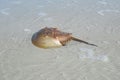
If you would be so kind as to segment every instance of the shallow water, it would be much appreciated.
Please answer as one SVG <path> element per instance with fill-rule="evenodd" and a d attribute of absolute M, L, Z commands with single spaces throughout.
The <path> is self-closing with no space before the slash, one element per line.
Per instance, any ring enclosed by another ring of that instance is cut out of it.
<path fill-rule="evenodd" d="M 120 36 L 119 38 L 120 32 L 120 1 L 118 0 L 80 0 L 30 0 L 32 1 L 24 0 L 0 0 L 0 46 L 1 44 L 0 51 L 0 80 L 57 80 L 112 80 L 119 80 L 120 76 L 120 65 L 119 61 L 120 61 L 119 55 L 120 49 Z M 47 49 L 43 49 L 35 47 L 31 42 L 31 38 L 34 33 L 45 26 L 52 27 L 56 27 L 63 31 L 73 33 L 73 35 L 79 38 L 94 44 L 98 45 L 98 48 L 90 46 L 85 44 L 72 41 L 67 45 L 60 48 Z"/>

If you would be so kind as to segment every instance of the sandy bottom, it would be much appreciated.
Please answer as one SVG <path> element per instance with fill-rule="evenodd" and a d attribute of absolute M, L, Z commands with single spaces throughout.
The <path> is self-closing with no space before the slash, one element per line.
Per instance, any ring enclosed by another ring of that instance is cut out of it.
<path fill-rule="evenodd" d="M 120 78 L 120 1 L 118 0 L 61 0 L 32 0 L 28 2 L 28 0 L 1 0 L 0 3 L 0 80 L 119 80 Z M 73 33 L 73 35 L 79 38 L 84 40 L 95 44 L 100 47 L 95 47 L 80 43 L 72 41 L 66 46 L 58 48 L 47 49 L 43 49 L 35 47 L 31 42 L 31 38 L 34 33 L 45 26 L 52 27 L 56 27 L 63 31 Z"/>

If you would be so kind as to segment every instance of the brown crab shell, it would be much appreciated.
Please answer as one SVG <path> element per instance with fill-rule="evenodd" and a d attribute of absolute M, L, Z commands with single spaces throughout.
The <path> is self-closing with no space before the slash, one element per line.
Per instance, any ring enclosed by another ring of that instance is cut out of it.
<path fill-rule="evenodd" d="M 49 48 L 58 47 L 66 45 L 67 42 L 71 40 L 71 33 L 62 32 L 60 31 L 56 28 L 48 28 L 46 27 L 42 29 L 35 33 L 32 37 L 32 43 L 36 46 L 42 48 Z"/>

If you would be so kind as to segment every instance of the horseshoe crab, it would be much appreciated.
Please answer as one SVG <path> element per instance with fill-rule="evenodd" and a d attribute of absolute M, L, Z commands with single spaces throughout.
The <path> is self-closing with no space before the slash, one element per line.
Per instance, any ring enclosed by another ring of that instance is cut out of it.
<path fill-rule="evenodd" d="M 33 33 L 32 39 L 31 39 L 33 44 L 38 47 L 43 48 L 50 48 L 64 46 L 71 40 L 72 40 L 84 43 L 90 45 L 98 47 L 96 46 L 98 45 L 92 44 L 87 42 L 74 37 L 73 37 L 71 33 L 63 32 L 59 30 L 56 28 L 50 28 L 46 27 L 40 30 L 34 34 Z"/>

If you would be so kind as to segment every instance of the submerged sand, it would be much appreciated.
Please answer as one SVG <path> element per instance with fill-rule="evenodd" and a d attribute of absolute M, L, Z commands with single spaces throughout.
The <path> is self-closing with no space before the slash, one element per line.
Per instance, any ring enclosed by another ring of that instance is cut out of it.
<path fill-rule="evenodd" d="M 120 36 L 119 38 L 120 32 L 120 1 L 116 0 L 95 0 L 91 1 L 85 0 L 50 0 L 52 1 L 46 0 L 32 0 L 28 2 L 27 0 L 12 0 L 8 1 L 0 1 L 0 80 L 119 80 L 120 78 L 120 57 L 119 59 L 120 53 Z M 31 38 L 34 33 L 45 26 L 52 27 L 56 27 L 63 31 L 73 33 L 73 35 L 79 38 L 84 40 L 95 44 L 100 47 L 95 47 L 80 43 L 72 41 L 66 46 L 58 48 L 47 49 L 43 49 L 35 47 L 31 42 Z"/>

